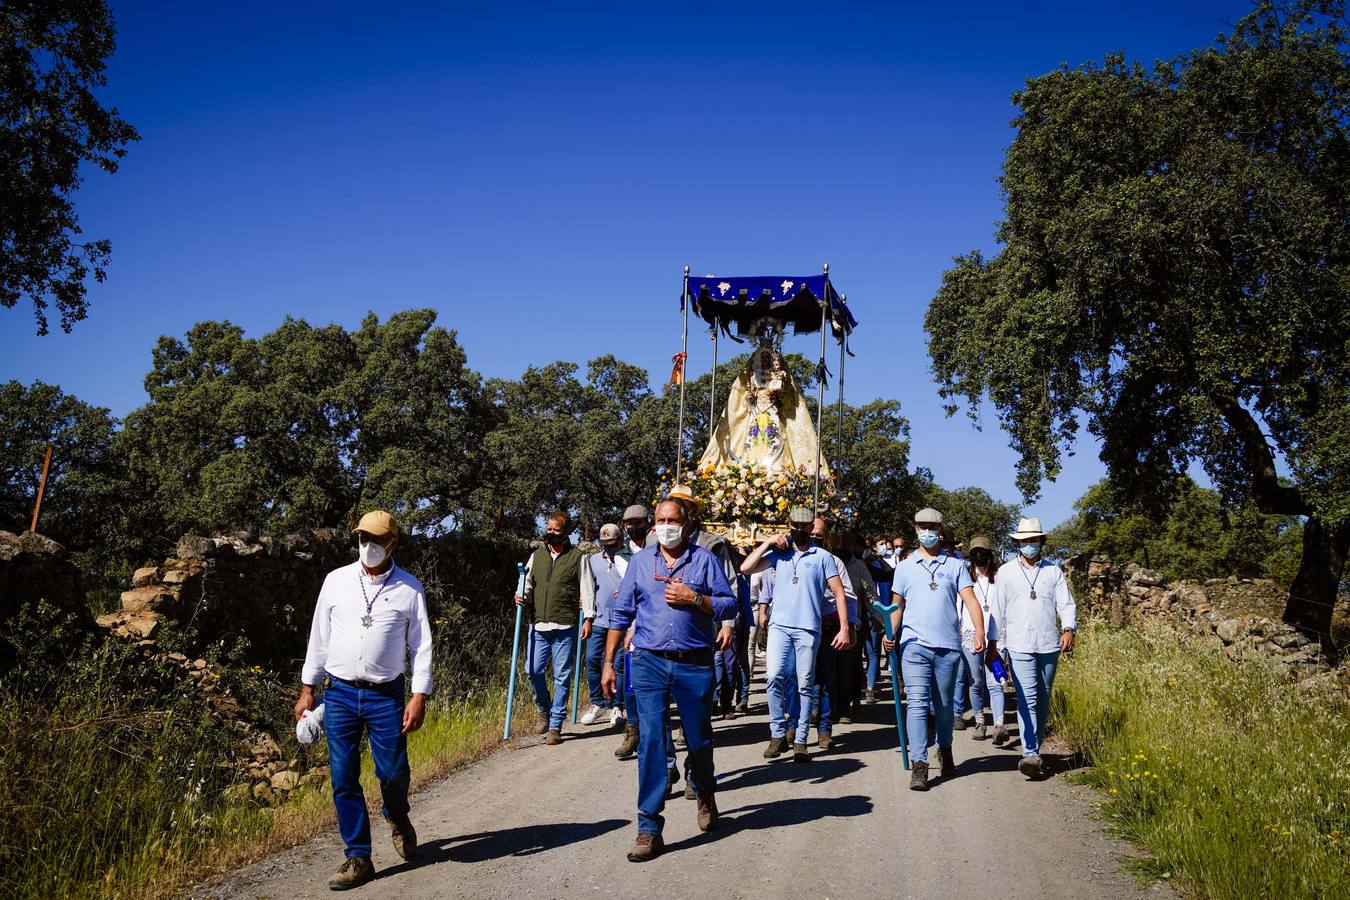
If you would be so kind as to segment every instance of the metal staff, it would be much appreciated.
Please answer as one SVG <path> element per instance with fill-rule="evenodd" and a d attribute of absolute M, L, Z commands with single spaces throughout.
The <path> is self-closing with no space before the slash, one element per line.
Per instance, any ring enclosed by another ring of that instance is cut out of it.
<path fill-rule="evenodd" d="M 817 371 L 818 385 L 818 395 L 816 425 L 816 446 L 815 477 L 813 493 L 813 515 L 819 515 L 819 507 L 822 427 L 825 379 L 825 350 L 826 330 L 828 326 L 830 308 L 829 293 L 829 266 L 827 262 L 824 266 L 824 280 L 820 302 L 822 312 L 820 354 Z"/>
<path fill-rule="evenodd" d="M 512 663 L 509 678 L 506 712 L 503 735 L 503 740 L 509 740 L 517 675 L 521 626 L 522 622 L 524 602 L 516 605 L 513 636 Z M 525 563 L 518 563 L 518 584 L 516 595 L 523 596 L 525 591 L 526 567 Z"/>
<path fill-rule="evenodd" d="M 576 648 L 572 678 L 572 724 L 578 723 L 579 690 L 582 673 L 582 645 L 581 632 L 584 619 L 583 611 L 578 609 L 578 618 Z"/>
<path fill-rule="evenodd" d="M 687 347 L 689 291 L 688 286 L 690 266 L 684 268 L 681 302 L 682 324 L 682 335 L 680 373 L 677 441 L 675 475 L 672 486 L 679 483 L 682 471 L 683 433 L 685 397 L 685 384 L 687 372 Z"/>
<path fill-rule="evenodd" d="M 902 768 L 907 771 L 910 767 L 903 710 L 901 704 L 899 681 L 900 677 L 900 668 L 894 646 L 889 652 L 891 668 L 893 697 L 902 758 Z M 886 638 L 894 643 L 895 639 L 890 615 L 899 608 L 897 604 L 884 605 L 879 601 L 874 601 L 871 606 L 881 616 Z"/>

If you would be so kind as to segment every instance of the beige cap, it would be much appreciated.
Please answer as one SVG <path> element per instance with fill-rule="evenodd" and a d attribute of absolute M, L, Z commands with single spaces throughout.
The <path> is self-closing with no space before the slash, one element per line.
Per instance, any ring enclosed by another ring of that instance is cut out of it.
<path fill-rule="evenodd" d="M 940 512 L 930 507 L 927 507 L 916 512 L 914 519 L 914 523 L 928 523 L 940 525 L 943 523 L 943 518 Z"/>
<path fill-rule="evenodd" d="M 983 535 L 978 535 L 970 541 L 969 550 L 973 551 L 977 549 L 983 549 L 992 551 L 991 543 L 987 537 Z"/>
<path fill-rule="evenodd" d="M 608 523 L 601 526 L 599 533 L 599 540 L 603 543 L 609 541 L 620 541 L 622 537 L 622 533 L 616 524 Z"/>
<path fill-rule="evenodd" d="M 369 512 L 363 515 L 357 525 L 352 529 L 352 533 L 365 533 L 373 537 L 380 537 L 391 534 L 397 536 L 399 532 L 399 527 L 395 519 L 388 513 L 381 510 Z"/>
<path fill-rule="evenodd" d="M 790 510 L 788 519 L 790 524 L 805 525 L 810 525 L 814 523 L 815 517 L 810 509 L 803 507 L 795 507 Z"/>

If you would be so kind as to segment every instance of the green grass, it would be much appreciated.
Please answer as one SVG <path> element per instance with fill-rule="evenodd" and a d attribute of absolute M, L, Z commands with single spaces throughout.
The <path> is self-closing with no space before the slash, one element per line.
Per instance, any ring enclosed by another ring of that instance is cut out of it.
<path fill-rule="evenodd" d="M 89 679 L 41 702 L 29 695 L 0 691 L 0 792 L 7 815 L 0 817 L 0 896 L 17 898 L 80 897 L 160 897 L 178 893 L 184 886 L 294 844 L 334 825 L 335 817 L 327 784 L 296 791 L 285 804 L 272 808 L 222 799 L 229 775 L 216 765 L 228 737 L 190 694 L 177 703 L 138 714 L 129 713 L 125 698 L 90 686 L 101 683 L 96 670 Z M 431 706 L 423 728 L 409 738 L 409 753 L 415 787 L 485 755 L 500 744 L 506 694 L 498 679 L 489 677 L 450 706 Z M 362 771 L 367 796 L 378 808 L 378 789 L 368 757 Z M 515 708 L 524 716 L 530 709 L 528 700 Z M 285 699 L 285 688 L 274 686 L 279 698 Z"/>
<path fill-rule="evenodd" d="M 1096 764 L 1082 778 L 1104 794 L 1102 809 L 1124 836 L 1151 852 L 1144 874 L 1159 878 L 1169 873 L 1197 895 L 1223 898 L 1278 897 L 1343 897 L 1350 882 L 1350 702 L 1333 688 L 1300 688 L 1259 661 L 1233 663 L 1216 651 L 1158 624 L 1118 632 L 1093 624 L 1083 630 L 1076 653 L 1062 664 L 1055 684 L 1054 715 L 1057 730 Z"/>

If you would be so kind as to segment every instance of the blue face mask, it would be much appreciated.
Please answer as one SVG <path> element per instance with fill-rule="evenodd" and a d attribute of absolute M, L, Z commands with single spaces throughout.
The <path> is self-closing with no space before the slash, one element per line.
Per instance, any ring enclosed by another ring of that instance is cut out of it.
<path fill-rule="evenodd" d="M 1041 546 L 1039 542 L 1024 542 L 1020 544 L 1020 551 L 1025 558 L 1029 559 L 1033 559 L 1040 555 L 1041 551 Z"/>
<path fill-rule="evenodd" d="M 930 549 L 938 544 L 940 537 L 938 531 L 929 529 L 920 529 L 917 533 L 919 540 L 923 547 Z"/>

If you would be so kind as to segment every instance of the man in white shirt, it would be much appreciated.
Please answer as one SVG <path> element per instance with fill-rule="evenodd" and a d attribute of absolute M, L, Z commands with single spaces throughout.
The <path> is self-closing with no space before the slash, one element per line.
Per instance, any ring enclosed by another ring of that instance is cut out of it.
<path fill-rule="evenodd" d="M 416 833 L 408 817 L 409 764 L 405 737 L 422 726 L 426 701 L 432 690 L 432 639 L 422 584 L 392 562 L 399 538 L 399 526 L 389 513 L 380 511 L 366 513 L 353 531 L 358 540 L 359 561 L 328 573 L 316 603 L 295 714 L 297 721 L 315 705 L 314 689 L 326 677 L 324 726 L 328 743 L 332 787 L 340 833 L 346 846 L 346 861 L 328 883 L 333 890 L 352 889 L 372 879 L 370 822 L 360 780 L 360 747 L 363 730 L 369 734 L 372 757 L 381 789 L 384 816 L 390 823 L 394 849 L 406 861 L 416 856 Z M 411 698 L 404 703 L 406 659 L 412 658 Z"/>
<path fill-rule="evenodd" d="M 1072 652 L 1076 627 L 1076 608 L 1065 573 L 1056 565 L 1041 558 L 1046 538 L 1038 518 L 1021 518 L 1017 531 L 1009 535 L 1018 545 L 1018 558 L 1004 564 L 998 570 L 993 592 L 993 627 L 990 632 L 991 641 L 1002 641 L 1011 658 L 1012 677 L 1016 690 L 1023 754 L 1018 770 L 1030 778 L 1039 777 L 1043 769 L 1039 753 L 1049 715 L 1051 692 L 1060 653 Z M 991 642 L 991 653 L 997 650 Z"/>

